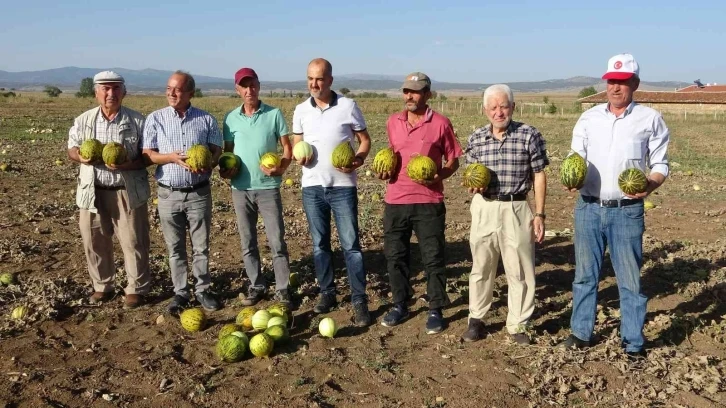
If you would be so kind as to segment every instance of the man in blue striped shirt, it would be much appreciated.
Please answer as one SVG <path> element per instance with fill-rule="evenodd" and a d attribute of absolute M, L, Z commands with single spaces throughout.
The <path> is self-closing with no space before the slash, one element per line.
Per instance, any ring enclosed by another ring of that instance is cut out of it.
<path fill-rule="evenodd" d="M 158 182 L 158 210 L 162 229 L 169 254 L 169 260 L 175 295 L 167 308 L 169 312 L 175 313 L 188 304 L 190 297 L 187 281 L 186 231 L 188 226 L 192 247 L 192 270 L 196 280 L 195 290 L 196 298 L 205 310 L 212 311 L 220 308 L 220 304 L 210 292 L 209 288 L 211 283 L 208 265 L 209 243 L 212 204 L 209 178 L 222 152 L 222 138 L 216 119 L 208 113 L 192 106 L 190 101 L 195 91 L 195 82 L 191 74 L 177 70 L 168 80 L 166 94 L 169 106 L 153 112 L 148 116 L 143 135 L 143 152 L 150 162 L 158 164 L 155 175 Z M 186 162 L 188 149 L 197 144 L 207 146 L 212 153 L 212 163 L 210 168 L 199 171 L 192 171 Z"/>

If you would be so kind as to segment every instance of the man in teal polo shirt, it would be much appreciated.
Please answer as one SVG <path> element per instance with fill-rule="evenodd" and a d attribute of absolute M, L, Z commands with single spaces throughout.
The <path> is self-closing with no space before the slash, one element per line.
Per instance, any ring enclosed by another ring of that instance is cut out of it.
<path fill-rule="evenodd" d="M 290 304 L 288 285 L 290 272 L 287 246 L 284 240 L 284 228 L 280 190 L 281 177 L 290 163 L 292 147 L 289 138 L 289 131 L 281 111 L 264 103 L 259 99 L 260 83 L 257 75 L 252 68 L 242 68 L 235 73 L 235 88 L 237 93 L 243 100 L 243 104 L 225 116 L 223 124 L 224 148 L 226 152 L 234 152 L 241 160 L 241 167 L 220 172 L 221 176 L 231 179 L 233 199 L 241 241 L 243 259 L 247 275 L 251 282 L 246 297 L 242 302 L 245 306 L 254 305 L 264 298 L 267 291 L 267 285 L 261 272 L 261 268 L 257 238 L 257 225 L 258 215 L 262 216 L 273 260 L 276 288 L 275 298 L 281 302 Z M 269 152 L 277 153 L 278 142 L 282 145 L 283 150 L 281 163 L 276 167 L 270 169 L 260 165 L 260 157 Z"/>

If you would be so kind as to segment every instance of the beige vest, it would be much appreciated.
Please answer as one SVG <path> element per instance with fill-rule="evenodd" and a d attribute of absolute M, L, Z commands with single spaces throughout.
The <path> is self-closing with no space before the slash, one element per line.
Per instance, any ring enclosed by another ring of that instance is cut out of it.
<path fill-rule="evenodd" d="M 129 160 L 136 160 L 141 154 L 141 150 L 138 146 L 139 140 L 142 136 L 144 121 L 144 116 L 137 112 L 122 106 L 116 118 L 121 141 L 127 151 Z M 146 204 L 150 195 L 150 188 L 146 169 L 123 171 L 122 175 L 128 196 L 130 209 L 134 209 Z M 95 167 L 81 164 L 79 173 L 76 200 L 77 206 L 82 209 L 97 213 L 95 205 Z M 96 107 L 80 115 L 77 119 L 79 126 L 77 130 L 81 142 L 85 140 L 95 138 L 95 129 L 97 117 L 100 113 L 100 107 Z"/>

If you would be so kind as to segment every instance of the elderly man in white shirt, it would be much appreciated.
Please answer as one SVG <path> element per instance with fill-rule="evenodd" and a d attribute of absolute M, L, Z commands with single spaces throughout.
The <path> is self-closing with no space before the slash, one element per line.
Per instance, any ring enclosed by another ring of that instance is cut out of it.
<path fill-rule="evenodd" d="M 654 191 L 665 181 L 669 171 L 667 155 L 669 131 L 661 116 L 657 111 L 633 102 L 633 94 L 640 84 L 638 64 L 631 54 L 618 54 L 609 60 L 606 74 L 608 103 L 596 106 L 583 113 L 574 128 L 571 148 L 588 161 L 587 176 L 575 206 L 575 242 L 576 270 L 573 285 L 573 311 L 571 317 L 571 334 L 561 345 L 565 347 L 577 349 L 589 346 L 595 323 L 598 283 L 606 246 L 609 246 L 612 264 L 615 272 L 620 296 L 621 316 L 621 339 L 627 355 L 632 358 L 645 356 L 643 329 L 646 313 L 647 298 L 640 290 L 640 270 L 642 266 L 642 237 L 645 228 L 643 198 Z M 634 195 L 625 195 L 618 186 L 618 175 L 627 168 L 637 168 L 647 173 L 648 184 L 645 192 Z"/>

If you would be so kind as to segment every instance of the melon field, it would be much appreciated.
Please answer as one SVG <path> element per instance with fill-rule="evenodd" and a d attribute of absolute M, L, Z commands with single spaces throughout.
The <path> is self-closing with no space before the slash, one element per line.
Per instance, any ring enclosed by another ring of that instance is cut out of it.
<path fill-rule="evenodd" d="M 439 335 L 425 335 L 426 310 L 425 281 L 415 237 L 412 244 L 415 296 L 408 321 L 392 329 L 379 325 L 391 300 L 383 253 L 382 219 L 384 183 L 367 174 L 373 155 L 359 171 L 359 216 L 371 311 L 377 322 L 368 328 L 353 327 L 346 271 L 336 238 L 336 279 L 341 307 L 329 314 L 339 327 L 333 339 L 319 335 L 320 318 L 311 311 L 317 299 L 310 237 L 301 202 L 300 166 L 291 165 L 282 188 L 286 233 L 292 269 L 300 279 L 293 298 L 298 306 L 289 322 L 289 342 L 275 347 L 268 359 L 254 357 L 248 350 L 240 362 L 221 362 L 215 351 L 218 333 L 225 324 L 234 323 L 249 282 L 243 273 L 240 243 L 228 182 L 213 176 L 213 221 L 210 256 L 213 289 L 225 303 L 222 310 L 206 314 L 206 326 L 199 332 L 188 332 L 164 309 L 173 294 L 166 253 L 155 204 L 155 180 L 150 201 L 152 290 L 148 305 L 132 311 L 122 310 L 125 276 L 120 248 L 116 247 L 117 295 L 100 307 L 87 303 L 91 288 L 82 249 L 74 198 L 78 166 L 66 158 L 67 133 L 75 116 L 95 105 L 94 100 L 24 94 L 15 98 L 0 98 L 0 273 L 15 273 L 15 283 L 0 286 L 0 407 L 237 407 L 513 407 L 713 407 L 726 405 L 726 120 L 706 115 L 665 116 L 671 131 L 671 178 L 649 199 L 655 207 L 647 211 L 642 286 L 650 298 L 645 329 L 648 359 L 631 363 L 620 350 L 618 292 L 611 264 L 606 260 L 599 292 L 596 345 L 584 351 L 565 351 L 553 347 L 568 335 L 574 260 L 572 229 L 575 195 L 563 191 L 557 179 L 578 114 L 569 108 L 552 115 L 518 109 L 514 118 L 538 127 L 545 137 L 550 159 L 545 242 L 537 247 L 536 307 L 531 330 L 533 346 L 516 346 L 506 333 L 507 287 L 502 271 L 498 274 L 493 308 L 485 319 L 487 338 L 466 345 L 459 340 L 467 325 L 468 280 L 471 264 L 469 244 L 470 196 L 461 185 L 462 170 L 445 182 L 447 217 L 447 290 L 452 304 L 443 311 L 448 327 Z M 432 103 L 451 118 L 463 147 L 473 129 L 485 123 L 475 98 Z M 373 142 L 373 154 L 386 145 L 385 123 L 388 115 L 403 108 L 399 99 L 360 99 Z M 208 97 L 192 100 L 196 106 L 209 111 L 219 120 L 240 102 L 232 97 Z M 164 97 L 128 95 L 124 104 L 145 114 L 167 105 Z M 275 277 L 261 221 L 259 230 L 264 272 L 271 283 Z M 281 108 L 289 122 L 298 99 L 262 99 Z M 575 97 L 552 96 L 558 106 L 572 106 Z M 10 318 L 17 306 L 28 307 L 23 319 Z M 259 305 L 266 308 L 274 303 L 270 298 Z"/>

